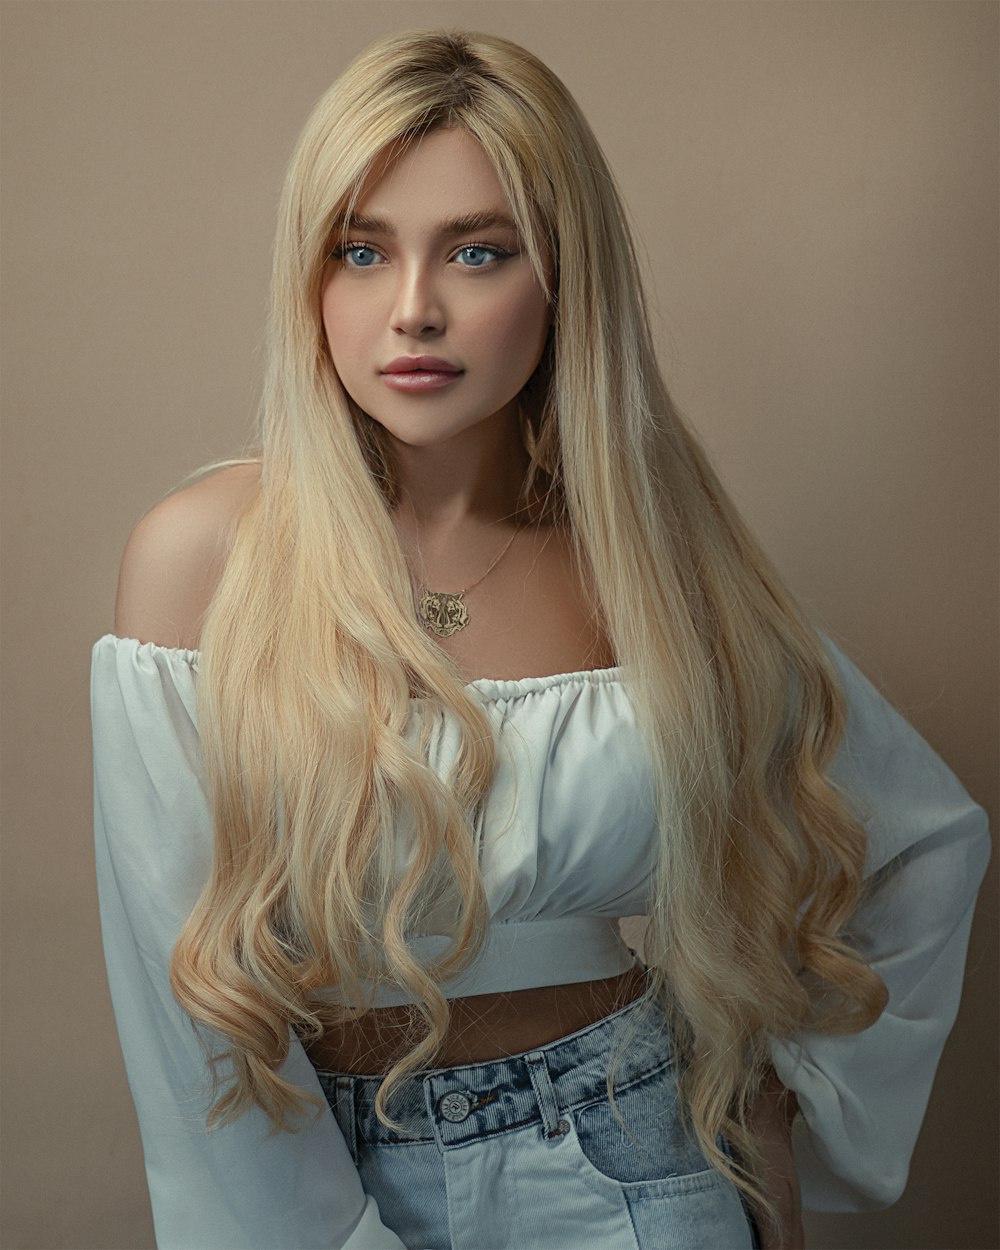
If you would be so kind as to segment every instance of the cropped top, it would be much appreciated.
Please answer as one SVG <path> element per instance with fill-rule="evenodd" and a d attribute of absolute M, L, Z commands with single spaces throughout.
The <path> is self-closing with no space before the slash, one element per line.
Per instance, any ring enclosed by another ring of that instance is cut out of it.
<path fill-rule="evenodd" d="M 204 1130 L 211 1099 L 205 1054 L 194 1029 L 169 989 L 170 951 L 211 870 L 212 825 L 198 736 L 196 694 L 199 653 L 106 634 L 93 645 L 91 676 L 95 836 L 102 933 L 113 1005 L 142 1140 L 159 1250 L 299 1250 L 303 1247 L 398 1250 L 403 1242 L 382 1223 L 375 1200 L 366 1194 L 332 1111 L 294 1133 L 267 1136 L 271 1121 L 256 1107 L 223 1130 Z M 901 1194 L 940 1054 L 956 1016 L 974 902 L 990 854 L 986 816 L 939 757 L 832 643 L 824 639 L 840 675 L 849 712 L 846 735 L 829 772 L 861 814 L 869 835 L 865 898 L 850 925 L 891 995 L 883 1016 L 862 1034 L 834 1037 L 805 1032 L 770 1042 L 772 1062 L 782 1082 L 796 1093 L 801 1113 L 793 1126 L 793 1147 L 806 1208 L 857 1212 L 889 1205 Z M 492 923 L 485 951 L 469 971 L 444 986 L 448 997 L 610 977 L 635 961 L 618 930 L 619 917 L 647 914 L 658 843 L 649 765 L 620 667 L 509 680 L 479 678 L 466 687 L 489 717 L 499 745 L 497 775 L 475 829 Z M 300 1043 L 292 1036 L 281 1076 L 324 1100 L 318 1079 Z M 429 763 L 444 778 L 458 748 L 458 727 L 444 714 L 432 738 Z M 421 959 L 439 954 L 451 941 L 429 932 L 412 938 Z M 382 989 L 375 1005 L 403 1001 Z"/>

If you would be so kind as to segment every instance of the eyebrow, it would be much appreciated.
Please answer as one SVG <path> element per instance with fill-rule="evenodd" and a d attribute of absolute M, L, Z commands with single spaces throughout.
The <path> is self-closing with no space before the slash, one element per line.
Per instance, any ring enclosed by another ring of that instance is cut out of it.
<path fill-rule="evenodd" d="M 442 237 L 467 234 L 496 227 L 507 228 L 517 234 L 516 224 L 508 214 L 492 210 L 483 210 L 447 219 L 438 225 L 437 232 Z M 345 233 L 363 232 L 378 233 L 395 238 L 396 231 L 391 222 L 385 217 L 367 214 L 354 214 L 343 224 Z"/>

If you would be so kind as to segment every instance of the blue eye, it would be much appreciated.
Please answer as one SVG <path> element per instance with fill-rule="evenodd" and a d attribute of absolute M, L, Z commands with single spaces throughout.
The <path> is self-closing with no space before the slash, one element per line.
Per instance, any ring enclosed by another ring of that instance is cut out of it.
<path fill-rule="evenodd" d="M 492 270 L 515 254 L 494 245 L 474 243 L 462 246 L 456 255 L 470 252 L 477 253 L 486 253 L 494 258 L 481 263 L 464 264 L 460 266 L 474 270 Z M 331 258 L 344 261 L 352 253 L 369 253 L 381 255 L 374 246 L 363 242 L 355 242 L 336 247 L 331 253 Z M 363 269 L 376 267 L 372 264 L 352 262 L 344 266 L 350 269 Z"/>
<path fill-rule="evenodd" d="M 332 254 L 337 259 L 343 259 L 347 254 L 355 252 L 372 252 L 375 250 L 366 244 L 349 244 L 342 248 L 340 247 L 336 248 Z M 359 268 L 373 267 L 371 265 L 357 264 L 353 264 L 348 267 Z"/>
<path fill-rule="evenodd" d="M 493 255 L 501 259 L 506 259 L 509 253 L 502 252 L 498 249 L 492 248 L 485 245 L 473 244 L 464 246 L 461 250 L 459 254 L 467 252 L 485 252 Z M 484 268 L 491 267 L 498 262 L 492 261 L 488 261 L 484 264 L 474 264 L 467 267 L 476 268 Z"/>

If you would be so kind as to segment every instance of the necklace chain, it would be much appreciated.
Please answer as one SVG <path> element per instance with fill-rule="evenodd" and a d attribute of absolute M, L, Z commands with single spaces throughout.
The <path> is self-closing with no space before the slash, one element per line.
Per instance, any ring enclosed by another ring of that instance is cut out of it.
<path fill-rule="evenodd" d="M 507 552 L 521 528 L 517 526 L 504 547 L 481 576 L 465 588 L 456 593 L 433 590 L 423 585 L 418 587 L 417 611 L 422 624 L 438 636 L 446 638 L 468 626 L 470 619 L 468 608 L 462 597 L 483 581 Z"/>

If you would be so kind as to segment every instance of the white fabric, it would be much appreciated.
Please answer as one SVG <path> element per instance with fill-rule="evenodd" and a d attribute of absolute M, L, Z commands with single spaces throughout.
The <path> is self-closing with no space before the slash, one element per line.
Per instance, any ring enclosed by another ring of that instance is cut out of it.
<path fill-rule="evenodd" d="M 309 1128 L 265 1140 L 271 1121 L 256 1109 L 226 1128 L 207 1133 L 204 1120 L 211 1103 L 205 1056 L 191 1022 L 171 994 L 168 978 L 169 953 L 208 876 L 211 862 L 211 824 L 200 764 L 191 653 L 106 636 L 94 646 L 91 682 L 97 877 L 103 938 L 111 994 L 129 1082 L 138 1115 L 158 1248 L 173 1250 L 403 1250 L 403 1242 L 381 1222 L 376 1201 L 365 1194 L 343 1135 L 326 1103 L 315 1072 L 300 1044 L 294 1043 L 280 1075 L 318 1096 L 322 1114 Z"/>
<path fill-rule="evenodd" d="M 266 1117 L 257 1112 L 209 1135 L 203 1129 L 209 1101 L 204 1059 L 190 1022 L 173 998 L 166 978 L 170 951 L 210 869 L 211 825 L 198 739 L 195 684 L 200 653 L 106 635 L 93 644 L 91 683 L 98 888 L 109 980 L 128 1076 L 139 1116 L 159 1250 L 305 1250 L 309 1247 L 385 1250 L 401 1247 L 362 1186 L 335 1119 L 328 1109 L 302 1131 L 265 1139 Z M 794 1143 L 807 1208 L 863 1211 L 892 1202 L 901 1192 L 938 1059 L 957 1010 L 973 903 L 990 852 L 986 817 L 935 753 L 829 642 L 851 706 L 848 732 L 831 774 L 865 810 L 870 838 L 870 893 L 853 929 L 891 990 L 884 1017 L 862 1035 L 828 1039 L 806 1034 L 772 1045 L 775 1068 L 801 1102 Z M 497 778 L 476 831 L 483 879 L 495 927 L 485 959 L 445 990 L 450 996 L 613 975 L 632 962 L 627 950 L 598 919 L 645 914 L 657 851 L 649 767 L 619 667 L 512 681 L 482 679 L 469 684 L 495 729 L 499 746 Z M 294 1038 L 282 1075 L 322 1098 L 319 1080 Z M 442 777 L 454 759 L 458 730 L 442 718 L 429 757 Z M 519 952 L 501 985 L 502 951 Z M 438 954 L 431 937 L 416 939 L 415 949 Z"/>
<path fill-rule="evenodd" d="M 636 962 L 621 934 L 617 919 L 595 916 L 557 916 L 550 919 L 514 920 L 491 924 L 482 952 L 470 970 L 445 982 L 444 991 L 449 998 L 609 978 L 629 970 Z M 447 935 L 417 935 L 408 942 L 412 954 L 423 963 L 445 955 L 453 942 Z M 373 996 L 375 1006 L 399 1005 L 413 1000 L 389 987 L 379 987 Z"/>
<path fill-rule="evenodd" d="M 957 1014 L 975 898 L 991 854 L 987 817 L 936 753 L 840 652 L 827 641 L 849 698 L 849 720 L 844 742 L 828 775 L 850 796 L 869 833 L 868 897 L 855 914 L 852 931 L 891 994 L 886 1010 L 874 1026 L 860 1034 L 835 1037 L 810 1034 L 771 1044 L 772 1062 L 782 1082 L 795 1090 L 803 1115 L 794 1122 L 793 1140 L 804 1205 L 809 1209 L 846 1212 L 879 1209 L 897 1200 L 904 1190 L 910 1161 L 943 1047 Z"/>

